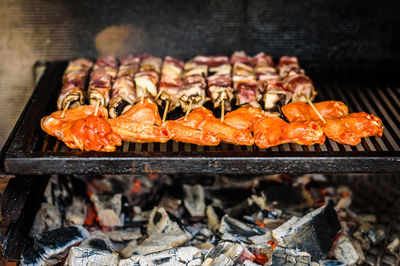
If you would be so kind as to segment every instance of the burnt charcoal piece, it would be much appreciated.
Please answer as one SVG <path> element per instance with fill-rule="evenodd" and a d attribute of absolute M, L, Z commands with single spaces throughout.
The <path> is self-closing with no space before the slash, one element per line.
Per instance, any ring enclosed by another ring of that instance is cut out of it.
<path fill-rule="evenodd" d="M 201 265 L 202 261 L 202 256 L 199 249 L 192 247 L 180 247 L 178 248 L 174 248 L 152 253 L 145 255 L 135 255 L 130 258 L 121 260 L 119 266 L 144 265 L 175 265 L 179 266 L 190 265 Z"/>
<path fill-rule="evenodd" d="M 188 185 L 184 184 L 186 185 L 183 185 L 184 195 L 184 205 L 192 217 L 203 217 L 205 213 L 205 207 L 206 209 L 205 201 L 204 190 L 202 186 L 200 185 L 196 185 L 192 186 Z"/>
<path fill-rule="evenodd" d="M 81 199 L 77 197 L 73 197 L 72 204 L 72 205 L 67 208 L 66 209 L 65 219 L 71 224 L 74 225 L 83 225 L 86 215 L 86 203 Z"/>
<path fill-rule="evenodd" d="M 98 232 L 95 232 L 88 238 L 80 244 L 80 247 L 84 247 L 95 250 L 99 250 L 105 252 L 111 253 L 115 252 L 115 250 L 108 236 L 101 232 L 97 231 Z"/>
<path fill-rule="evenodd" d="M 236 219 L 232 218 L 227 215 L 225 215 L 222 219 L 219 231 L 224 234 L 229 234 L 242 236 L 248 238 L 248 237 L 264 235 L 266 233 L 259 228 L 259 227 L 246 224 Z"/>
<path fill-rule="evenodd" d="M 277 246 L 272 255 L 271 264 L 271 265 L 278 266 L 311 266 L 311 256 L 309 253 L 283 247 Z"/>
<path fill-rule="evenodd" d="M 68 227 L 65 227 L 50 231 L 45 232 L 37 235 L 32 247 L 28 247 L 24 252 L 22 258 L 22 265 L 31 264 L 55 264 L 62 261 L 62 259 L 66 256 L 69 249 L 71 247 L 78 244 L 88 237 L 89 233 L 83 227 L 77 226 L 72 226 Z"/>
<path fill-rule="evenodd" d="M 140 239 L 142 236 L 142 232 L 141 234 L 140 228 L 126 228 L 128 229 L 120 230 L 115 230 L 108 232 L 105 233 L 111 240 L 115 242 L 119 242 L 130 241 L 136 239 Z"/>
<path fill-rule="evenodd" d="M 103 194 L 93 194 L 90 198 L 93 203 L 94 203 L 99 221 L 101 225 L 105 227 L 109 227 L 122 226 L 122 223 L 119 217 L 121 213 L 122 205 L 122 195 L 118 194 L 111 196 Z"/>
<path fill-rule="evenodd" d="M 307 214 L 300 218 L 296 217 L 293 217 L 281 226 L 272 231 L 272 235 L 278 245 L 307 252 L 311 255 L 313 261 L 318 261 L 325 258 L 332 247 L 332 240 L 341 228 L 337 213 L 334 209 L 332 201 L 327 204 Z"/>
<path fill-rule="evenodd" d="M 72 247 L 69 252 L 68 256 L 64 265 L 67 266 L 93 265 L 106 266 L 110 266 L 114 265 L 117 266 L 119 262 L 119 257 L 118 253 L 114 253 L 106 252 L 101 250 L 91 249 L 92 248 L 77 246 L 79 247 Z"/>

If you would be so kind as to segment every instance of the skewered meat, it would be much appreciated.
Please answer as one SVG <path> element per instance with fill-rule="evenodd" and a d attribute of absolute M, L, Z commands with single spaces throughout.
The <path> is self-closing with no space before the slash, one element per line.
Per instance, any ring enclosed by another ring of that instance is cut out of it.
<path fill-rule="evenodd" d="M 265 116 L 263 111 L 257 108 L 249 107 L 242 107 L 238 109 L 237 109 L 226 114 L 225 118 L 224 123 L 238 129 L 243 130 L 248 130 L 253 131 L 253 127 L 256 122 L 261 119 Z"/>
<path fill-rule="evenodd" d="M 326 136 L 330 139 L 342 144 L 352 145 L 356 145 L 360 143 L 362 138 L 373 136 L 377 137 L 381 137 L 383 133 L 383 127 L 381 119 L 371 114 L 368 114 L 364 112 L 354 113 L 338 118 L 330 119 L 326 119 L 326 124 L 322 125 L 322 128 Z"/>
<path fill-rule="evenodd" d="M 133 79 L 134 74 L 139 70 L 140 61 L 140 57 L 136 56 L 128 55 L 130 56 L 123 56 L 119 58 L 121 63 L 120 68 L 119 66 L 117 77 L 127 76 L 131 76 Z"/>
<path fill-rule="evenodd" d="M 295 102 L 300 101 L 305 102 L 307 101 L 306 97 L 307 97 L 312 100 L 313 100 L 317 93 L 316 92 L 313 83 L 311 79 L 305 75 L 294 72 L 291 72 L 283 79 L 282 83 L 286 89 L 286 90 L 290 91 L 293 95 L 292 97 L 292 101 Z"/>
<path fill-rule="evenodd" d="M 91 80 L 90 80 L 88 92 L 89 92 L 89 101 L 90 105 L 95 105 L 99 104 L 99 106 L 107 106 L 110 100 L 110 97 L 109 92 L 111 88 L 111 76 L 108 75 L 103 73 L 99 72 L 91 76 Z"/>
<path fill-rule="evenodd" d="M 41 128 L 48 134 L 56 137 L 63 141 L 69 148 L 78 148 L 82 150 L 110 151 L 114 151 L 116 146 L 121 145 L 121 137 L 113 131 L 111 127 L 105 119 L 107 116 L 107 110 L 101 106 L 98 110 L 97 116 L 94 116 L 95 112 L 95 106 L 82 106 L 66 110 L 63 117 L 61 117 L 63 111 L 57 111 L 41 119 Z"/>
<path fill-rule="evenodd" d="M 108 57 L 100 58 L 99 58 L 93 68 L 92 75 L 99 73 L 105 74 L 109 76 L 113 79 L 116 77 L 118 69 L 117 66 L 118 64 L 114 56 L 106 56 Z"/>
<path fill-rule="evenodd" d="M 66 109 L 67 105 L 69 105 L 68 108 L 72 108 L 77 107 L 83 105 L 84 101 L 84 95 L 82 87 L 76 86 L 75 84 L 71 83 L 67 83 L 62 87 L 61 92 L 57 101 L 57 109 L 62 110 Z"/>
<path fill-rule="evenodd" d="M 118 133 L 125 141 L 142 143 L 145 142 L 159 142 L 163 143 L 169 140 L 168 132 L 163 128 L 161 126 L 161 119 L 159 114 L 157 105 L 153 101 L 148 98 L 144 98 L 143 103 L 139 102 L 126 112 L 118 117 L 108 120 L 114 131 Z"/>
<path fill-rule="evenodd" d="M 57 101 L 57 107 L 59 110 L 62 109 L 73 108 L 84 104 L 84 87 L 85 81 L 88 75 L 89 69 L 92 67 L 93 63 L 89 60 L 81 58 L 69 62 L 68 66 L 64 73 L 62 81 L 63 81 L 63 86 Z"/>
<path fill-rule="evenodd" d="M 193 75 L 189 76 L 185 76 L 183 80 L 183 87 L 181 91 L 179 91 L 178 95 L 179 103 L 181 107 L 185 112 L 189 110 L 197 108 L 203 105 L 205 101 L 206 87 L 206 83 L 204 78 L 200 75 Z"/>
<path fill-rule="evenodd" d="M 89 101 L 90 105 L 97 105 L 107 107 L 109 103 L 110 99 L 110 93 L 112 81 L 116 78 L 118 68 L 117 67 L 117 62 L 114 56 L 107 56 L 109 57 L 99 58 L 94 66 L 92 71 L 90 80 L 88 94 L 89 92 Z"/>
<path fill-rule="evenodd" d="M 254 75 L 254 71 L 253 67 L 247 64 L 251 64 L 251 58 L 246 55 L 243 51 L 235 52 L 231 57 L 231 62 L 233 66 L 232 76 L 233 86 L 236 98 L 236 104 L 240 106 L 244 106 L 248 105 L 257 108 L 261 108 L 258 102 L 262 97 L 262 88 L 256 80 L 256 76 Z"/>
<path fill-rule="evenodd" d="M 297 57 L 283 56 L 282 56 L 277 66 L 277 68 L 279 75 L 280 79 L 282 79 L 286 77 L 290 72 L 292 72 L 300 74 L 304 74 L 304 70 L 300 68 Z"/>
<path fill-rule="evenodd" d="M 214 104 L 214 108 L 218 108 L 221 107 L 221 104 L 224 103 L 224 109 L 230 111 L 231 109 L 231 102 L 233 98 L 233 90 L 231 87 L 231 71 L 232 67 L 229 63 L 229 58 L 225 56 L 208 56 L 206 62 L 209 67 L 210 76 L 207 79 L 208 85 L 208 89 L 207 93 L 211 100 Z"/>
<path fill-rule="evenodd" d="M 305 145 L 322 144 L 325 142 L 325 136 L 321 127 L 317 122 L 291 123 L 287 123 L 283 120 L 279 118 L 275 117 L 265 117 L 257 122 L 254 126 L 254 131 L 255 143 L 258 147 L 263 148 L 267 148 L 281 144 L 288 143 L 296 143 L 301 145 Z"/>
<path fill-rule="evenodd" d="M 109 114 L 111 118 L 114 118 L 130 109 L 137 99 L 136 96 L 134 83 L 131 76 L 124 76 L 118 77 L 112 87 L 111 94 L 111 99 L 109 105 Z"/>
<path fill-rule="evenodd" d="M 303 102 L 293 102 L 282 107 L 282 111 L 286 118 L 291 122 L 297 122 L 312 121 L 312 120 L 316 121 L 320 120 L 319 116 L 315 112 L 312 107 L 308 104 Z M 322 117 L 326 119 L 337 118 L 344 116 L 348 114 L 348 109 L 346 105 L 342 102 L 338 101 L 323 101 L 325 102 L 314 103 L 315 107 L 322 116 Z"/>
<path fill-rule="evenodd" d="M 162 69 L 162 74 L 161 79 L 158 90 L 158 94 L 156 98 L 156 101 L 159 106 L 167 106 L 168 102 L 168 108 L 167 112 L 174 110 L 179 104 L 178 100 L 177 95 L 182 88 L 183 83 L 181 77 L 182 79 L 183 69 L 184 63 L 181 61 L 168 56 L 165 57 Z"/>
<path fill-rule="evenodd" d="M 162 60 L 161 58 L 152 56 L 148 56 L 143 59 L 142 60 L 140 67 L 140 71 L 151 71 L 155 72 L 159 74 L 161 70 Z"/>
<path fill-rule="evenodd" d="M 144 98 L 149 96 L 156 97 L 157 93 L 157 85 L 159 80 L 159 76 L 156 72 L 152 71 L 143 71 L 135 73 L 135 77 L 134 80 L 136 84 L 136 90 L 137 98 L 140 99 Z"/>

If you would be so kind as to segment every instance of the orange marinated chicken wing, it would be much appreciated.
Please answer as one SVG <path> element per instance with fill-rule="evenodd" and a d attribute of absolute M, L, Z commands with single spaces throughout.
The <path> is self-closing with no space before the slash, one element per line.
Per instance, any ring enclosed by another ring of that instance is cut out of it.
<path fill-rule="evenodd" d="M 323 130 L 326 136 L 330 139 L 342 144 L 352 145 L 356 145 L 360 143 L 362 138 L 373 136 L 377 137 L 381 137 L 383 133 L 383 128 L 381 119 L 371 114 L 368 114 L 364 112 L 358 113 L 353 113 L 343 117 L 334 119 L 327 119 L 326 124 L 322 125 Z"/>
<path fill-rule="evenodd" d="M 124 141 L 141 143 L 152 142 L 158 142 L 163 143 L 167 142 L 170 138 L 166 129 L 161 126 L 162 122 L 159 114 L 157 105 L 149 98 L 145 98 L 142 103 L 139 102 L 123 114 L 116 118 L 110 119 L 108 120 L 114 131 L 120 135 Z"/>
<path fill-rule="evenodd" d="M 279 118 L 275 117 L 266 117 L 254 124 L 254 130 L 255 142 L 258 147 L 263 148 L 267 148 L 281 144 L 288 143 L 296 143 L 300 145 L 304 145 L 323 144 L 325 141 L 325 137 L 322 128 L 316 122 L 292 123 L 287 123 L 283 120 Z"/>
<path fill-rule="evenodd" d="M 286 118 L 291 122 L 295 122 L 316 121 L 321 120 L 317 114 L 309 104 L 302 102 L 292 102 L 282 107 L 282 111 Z M 326 119 L 337 118 L 344 116 L 348 114 L 348 109 L 346 105 L 342 102 L 338 101 L 325 101 L 323 102 L 314 103 L 315 107 L 322 116 L 322 117 Z"/>
<path fill-rule="evenodd" d="M 48 134 L 56 137 L 63 141 L 69 148 L 78 148 L 82 150 L 107 151 L 114 151 L 116 147 L 121 145 L 121 137 L 113 131 L 110 125 L 104 118 L 107 117 L 107 110 L 103 107 L 98 108 L 97 116 L 94 116 L 95 112 L 95 106 L 81 106 L 66 110 L 63 117 L 61 118 L 62 111 L 57 111 L 41 119 L 41 128 Z"/>
<path fill-rule="evenodd" d="M 235 128 L 245 130 L 249 129 L 247 130 L 253 131 L 253 127 L 256 122 L 265 116 L 263 111 L 257 108 L 251 107 L 242 107 L 237 109 L 226 114 L 224 119 L 224 123 Z"/>

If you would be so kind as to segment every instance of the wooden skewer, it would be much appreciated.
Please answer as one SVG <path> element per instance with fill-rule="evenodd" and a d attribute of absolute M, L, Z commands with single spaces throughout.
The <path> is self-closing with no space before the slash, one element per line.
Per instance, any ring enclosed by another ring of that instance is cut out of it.
<path fill-rule="evenodd" d="M 166 120 L 166 118 L 168 111 L 170 103 L 169 99 L 168 101 L 166 101 L 165 109 L 163 115 L 162 122 L 165 122 Z"/>
<path fill-rule="evenodd" d="M 221 107 L 221 122 L 225 121 L 224 120 L 225 105 L 225 99 L 223 99 L 221 103 L 222 104 Z"/>
<path fill-rule="evenodd" d="M 326 123 L 326 121 L 320 113 L 316 108 L 308 96 L 304 93 L 302 93 L 308 103 L 312 108 L 318 116 L 323 122 L 325 125 Z"/>
<path fill-rule="evenodd" d="M 98 99 L 96 105 L 95 114 L 93 115 L 97 116 L 98 110 L 100 105 L 100 101 Z"/>
<path fill-rule="evenodd" d="M 145 90 L 144 89 L 143 94 L 141 98 L 141 102 L 139 103 L 143 104 L 145 96 L 147 90 Z"/>
<path fill-rule="evenodd" d="M 61 113 L 61 118 L 63 118 L 65 114 L 65 111 L 69 108 L 71 101 L 68 101 L 66 105 L 63 110 L 62 115 Z"/>
<path fill-rule="evenodd" d="M 189 107 L 186 112 L 185 117 L 184 121 L 185 120 L 186 122 L 187 118 L 188 114 L 189 114 L 192 108 L 192 100 L 189 100 Z"/>

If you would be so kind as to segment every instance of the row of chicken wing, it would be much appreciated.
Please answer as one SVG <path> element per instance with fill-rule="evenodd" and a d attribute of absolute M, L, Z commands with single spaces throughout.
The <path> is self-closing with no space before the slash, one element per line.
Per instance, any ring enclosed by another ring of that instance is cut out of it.
<path fill-rule="evenodd" d="M 337 101 L 327 101 L 314 104 L 317 111 L 321 114 L 325 121 L 320 120 L 319 116 L 308 104 L 301 102 L 294 102 L 282 107 L 282 111 L 289 123 L 280 118 L 267 116 L 262 110 L 251 107 L 243 107 L 227 113 L 223 122 L 214 116 L 212 112 L 204 107 L 195 108 L 188 115 L 176 120 L 170 120 L 163 123 L 159 114 L 157 105 L 147 97 L 143 102 L 136 104 L 119 117 L 110 119 L 107 116 L 107 110 L 103 107 L 99 108 L 95 116 L 95 107 L 86 105 L 66 110 L 63 117 L 61 111 L 57 111 L 42 119 L 41 126 L 45 132 L 60 139 L 70 148 L 78 148 L 82 150 L 113 151 L 125 141 L 139 143 L 157 142 L 164 143 L 171 139 L 175 141 L 204 145 L 215 146 L 221 142 L 249 146 L 255 144 L 262 149 L 286 143 L 296 143 L 302 145 L 324 144 L 326 137 L 343 144 L 356 145 L 361 142 L 361 138 L 372 136 L 381 137 L 383 133 L 382 121 L 377 117 L 363 112 L 349 114 L 347 106 Z"/>

